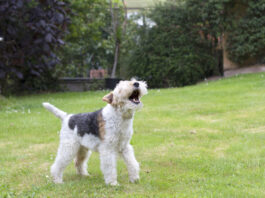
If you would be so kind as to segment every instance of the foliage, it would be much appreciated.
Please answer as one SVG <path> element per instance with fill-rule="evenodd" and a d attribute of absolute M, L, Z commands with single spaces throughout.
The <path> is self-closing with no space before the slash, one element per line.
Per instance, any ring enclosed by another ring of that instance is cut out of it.
<path fill-rule="evenodd" d="M 225 48 L 228 50 L 230 58 L 236 62 L 241 64 L 258 63 L 264 63 L 265 45 L 265 19 L 264 15 L 265 9 L 265 0 L 252 1 L 240 0 L 236 1 L 230 0 L 208 0 L 204 1 L 192 0 L 181 1 L 173 0 L 168 0 L 166 3 L 157 5 L 147 16 L 157 24 L 150 28 L 146 27 L 140 28 L 138 37 L 135 37 L 135 45 L 130 55 L 129 68 L 129 75 L 146 79 L 152 87 L 181 86 L 194 83 L 213 74 L 222 74 L 222 63 L 221 40 L 224 34 L 227 40 Z"/>
<path fill-rule="evenodd" d="M 0 36 L 4 38 L 4 42 L 0 42 L 1 55 L 0 53 L 0 80 L 3 94 L 8 94 L 8 92 L 15 92 L 39 90 L 43 90 L 53 86 L 54 78 L 53 73 L 54 67 L 59 61 L 55 53 L 59 46 L 64 43 L 62 40 L 66 30 L 69 21 L 67 14 L 69 11 L 67 3 L 55 0 L 41 0 L 37 1 L 33 0 L 7 0 L 5 1 L 0 1 Z"/>
<path fill-rule="evenodd" d="M 228 30 L 227 39 L 228 37 L 228 44 L 227 48 L 229 52 L 231 59 L 238 63 L 245 64 L 261 63 L 265 63 L 265 14 L 264 16 L 265 10 L 265 0 L 245 1 L 240 0 L 234 7 L 242 12 L 238 13 L 239 16 L 234 18 L 233 22 Z"/>
<path fill-rule="evenodd" d="M 60 55 L 62 60 L 62 64 L 57 67 L 57 71 L 59 75 L 64 76 L 81 77 L 89 75 L 89 70 L 93 68 L 98 68 L 100 67 L 107 68 L 107 67 L 113 58 L 113 42 L 110 38 L 110 26 L 111 20 L 107 2 L 104 0 L 78 0 L 72 1 L 71 8 L 72 12 L 74 13 L 71 17 L 71 24 L 69 27 L 69 33 L 66 38 L 66 44 Z"/>
<path fill-rule="evenodd" d="M 205 3 L 204 1 L 196 1 L 193 0 L 180 4 L 169 2 L 155 7 L 148 16 L 156 25 L 150 28 L 144 26 L 139 32 L 141 36 L 135 47 L 135 51 L 131 53 L 130 74 L 135 75 L 148 81 L 149 85 L 153 87 L 181 86 L 195 83 L 200 80 L 219 72 L 218 71 L 217 46 L 218 42 L 217 38 L 220 34 L 219 28 L 216 28 L 216 24 L 221 22 L 215 20 L 219 10 L 213 12 L 214 4 Z"/>
<path fill-rule="evenodd" d="M 134 24 L 129 20 L 125 21 L 122 2 L 118 0 L 113 1 L 112 8 L 118 6 L 117 12 L 113 14 L 107 1 L 103 0 L 79 0 L 71 1 L 71 5 L 55 0 L 7 0 L 0 2 L 0 37 L 4 37 L 4 41 L 0 42 L 0 85 L 3 93 L 25 91 L 43 90 L 55 87 L 55 76 L 63 76 L 78 77 L 87 76 L 91 68 L 105 67 L 110 74 L 113 63 L 117 62 L 117 76 L 122 77 L 138 76 L 148 81 L 151 87 L 181 86 L 191 84 L 214 74 L 222 73 L 221 66 L 222 66 L 220 53 L 217 49 L 218 42 L 224 33 L 227 37 L 227 49 L 232 60 L 241 64 L 252 63 L 264 63 L 265 45 L 265 0 L 248 1 L 244 0 L 207 0 L 203 1 L 193 0 L 169 0 L 165 3 L 158 5 L 146 16 L 157 24 L 153 28 L 147 25 L 141 26 Z M 69 35 L 64 39 L 67 28 L 69 28 Z M 58 48 L 66 41 L 63 49 Z M 69 16 L 73 22 L 69 25 Z M 114 55 L 118 50 L 118 57 Z M 73 10 L 71 16 L 69 10 Z"/>

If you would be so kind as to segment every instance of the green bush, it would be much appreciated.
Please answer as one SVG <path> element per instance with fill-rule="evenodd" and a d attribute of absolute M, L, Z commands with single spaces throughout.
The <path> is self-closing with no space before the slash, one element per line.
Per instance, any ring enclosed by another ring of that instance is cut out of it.
<path fill-rule="evenodd" d="M 135 50 L 131 53 L 129 65 L 130 75 L 139 77 L 148 81 L 149 86 L 154 87 L 159 87 L 182 86 L 192 84 L 198 81 L 214 74 L 218 74 L 218 62 L 216 46 L 217 44 L 217 35 L 212 33 L 209 39 L 210 32 L 206 32 L 205 29 L 209 23 L 202 18 L 204 10 L 198 5 L 188 8 L 188 3 L 179 5 L 177 4 L 168 3 L 161 5 L 159 5 L 147 16 L 157 24 L 151 28 L 145 27 L 139 30 L 140 38 L 136 41 Z M 212 17 L 210 15 L 206 17 Z"/>
<path fill-rule="evenodd" d="M 265 63 L 265 14 L 264 16 L 265 10 L 265 0 L 256 0 L 254 1 L 249 1 L 244 4 L 245 8 L 240 14 L 239 19 L 235 19 L 228 30 L 228 44 L 227 48 L 229 52 L 230 58 L 234 61 L 241 64 Z"/>

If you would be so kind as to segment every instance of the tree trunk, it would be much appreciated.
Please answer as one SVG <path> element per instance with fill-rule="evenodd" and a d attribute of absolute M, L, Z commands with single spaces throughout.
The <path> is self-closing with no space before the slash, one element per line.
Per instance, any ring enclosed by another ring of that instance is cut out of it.
<path fill-rule="evenodd" d="M 118 38 L 117 33 L 117 29 L 119 26 L 119 17 L 117 12 L 118 8 L 115 3 L 115 7 L 114 12 L 112 6 L 112 1 L 110 0 L 110 9 L 112 20 L 112 29 L 115 42 L 114 62 L 113 65 L 111 74 L 111 78 L 115 78 L 116 76 L 116 72 L 119 58 L 119 54 L 121 45 L 121 38 Z M 122 0 L 124 11 L 124 21 L 122 25 L 122 35 L 119 36 L 121 37 L 126 34 L 127 18 L 127 9 L 126 4 L 124 0 Z"/>
<path fill-rule="evenodd" d="M 119 42 L 116 42 L 115 51 L 114 57 L 114 61 L 111 75 L 111 78 L 115 78 L 116 77 L 117 63 L 118 65 L 119 51 L 120 46 Z"/>

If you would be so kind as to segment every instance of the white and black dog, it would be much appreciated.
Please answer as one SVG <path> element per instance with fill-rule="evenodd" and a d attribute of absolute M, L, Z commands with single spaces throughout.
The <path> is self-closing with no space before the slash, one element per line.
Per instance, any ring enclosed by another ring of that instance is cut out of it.
<path fill-rule="evenodd" d="M 120 154 L 126 163 L 129 175 L 130 182 L 136 182 L 139 178 L 139 165 L 135 158 L 133 147 L 129 144 L 133 133 L 133 119 L 135 111 L 139 109 L 143 106 L 140 99 L 143 95 L 147 94 L 147 84 L 142 81 L 133 80 L 129 81 L 120 81 L 114 90 L 102 99 L 108 103 L 103 109 L 90 113 L 72 114 L 68 114 L 48 103 L 43 103 L 43 106 L 62 120 L 62 127 L 60 133 L 60 143 L 55 161 L 51 168 L 51 174 L 55 183 L 63 183 L 63 172 L 67 165 L 75 158 L 75 164 L 78 174 L 84 175 L 88 175 L 87 168 L 87 163 L 92 151 L 97 151 L 100 155 L 101 170 L 102 170 L 106 184 L 113 185 L 118 185 L 117 179 L 116 160 L 117 155 Z"/>

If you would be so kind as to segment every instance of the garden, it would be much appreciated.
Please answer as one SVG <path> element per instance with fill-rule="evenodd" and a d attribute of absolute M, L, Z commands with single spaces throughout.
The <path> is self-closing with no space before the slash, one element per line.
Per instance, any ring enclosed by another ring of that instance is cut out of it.
<path fill-rule="evenodd" d="M 265 101 L 265 73 L 237 74 L 232 77 L 226 77 L 225 72 L 253 66 L 263 68 L 265 63 L 265 0 L 248 1 L 244 0 L 171 0 L 159 1 L 155 3 L 123 0 L 8 0 L 0 2 L 0 197 L 186 197 L 265 197 L 265 127 L 264 123 Z M 118 159 L 117 167 L 119 187 L 106 185 L 100 167 L 99 153 L 93 153 L 88 163 L 89 177 L 77 175 L 73 162 L 64 170 L 64 184 L 54 184 L 50 172 L 50 168 L 55 159 L 60 137 L 61 122 L 42 107 L 42 102 L 48 102 L 68 113 L 79 113 L 92 112 L 104 107 L 106 103 L 101 100 L 119 80 L 131 79 L 131 77 L 148 82 L 148 94 L 141 99 L 144 105 L 142 109 L 135 114 L 133 123 L 134 133 L 131 142 L 136 158 L 140 165 L 140 181 L 133 184 L 129 182 L 127 168 L 122 160 Z M 62 84 L 70 81 L 75 83 L 82 82 L 83 88 L 75 88 L 75 92 L 67 90 Z"/>

